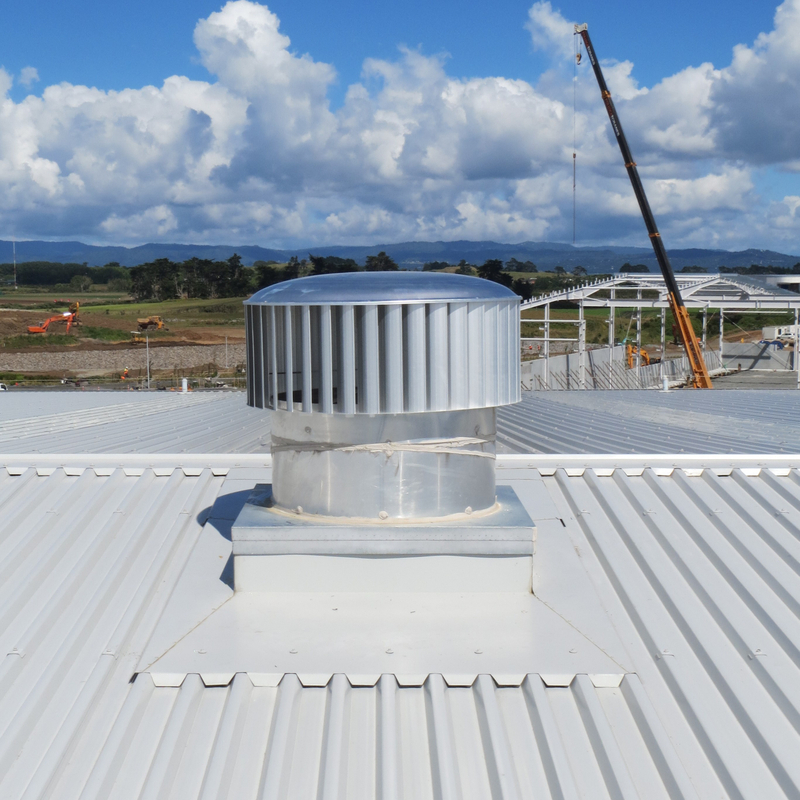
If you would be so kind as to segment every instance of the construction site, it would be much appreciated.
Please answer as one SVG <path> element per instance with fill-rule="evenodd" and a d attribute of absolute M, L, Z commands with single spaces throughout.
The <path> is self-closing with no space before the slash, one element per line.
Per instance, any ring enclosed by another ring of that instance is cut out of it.
<path fill-rule="evenodd" d="M 11 384 L 0 398 L 0 797 L 16 800 L 356 799 L 763 800 L 800 797 L 800 300 L 791 281 L 673 272 L 585 26 L 575 27 L 591 62 L 662 274 L 620 274 L 522 301 L 508 286 L 461 273 L 383 271 L 312 275 L 270 284 L 233 309 L 203 300 L 191 308 L 214 323 L 205 327 L 166 304 L 124 310 L 68 303 L 67 310 L 12 322 L 37 338 L 89 328 L 119 331 L 118 340 L 85 338 L 70 354 L 89 360 L 96 352 L 126 359 L 123 367 L 42 359 L 37 370 L 45 377 L 93 375 L 98 383 L 58 390 Z M 217 378 L 224 367 L 244 385 L 201 385 L 157 360 L 168 349 L 212 351 Z M 1 370 L 35 354 L 8 349 Z M 227 324 L 239 326 L 238 340 L 221 342 Z M 744 330 L 744 318 L 766 322 Z"/>

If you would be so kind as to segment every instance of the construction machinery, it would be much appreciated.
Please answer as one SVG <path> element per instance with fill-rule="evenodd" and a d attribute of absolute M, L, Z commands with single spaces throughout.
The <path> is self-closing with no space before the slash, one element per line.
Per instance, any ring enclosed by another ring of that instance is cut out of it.
<path fill-rule="evenodd" d="M 137 321 L 138 329 L 141 331 L 152 329 L 159 330 L 167 330 L 161 317 L 159 316 L 150 316 L 146 318 L 138 318 Z"/>
<path fill-rule="evenodd" d="M 28 326 L 28 333 L 46 333 L 51 324 L 66 322 L 66 333 L 69 333 L 73 325 L 77 325 L 79 320 L 79 303 L 69 304 L 69 311 L 62 312 L 49 318 L 38 325 Z"/>
<path fill-rule="evenodd" d="M 685 349 L 692 372 L 692 387 L 712 389 L 711 380 L 699 345 L 692 327 L 688 312 L 684 303 L 664 245 L 659 232 L 634 161 L 601 68 L 588 33 L 588 25 L 575 25 L 575 35 L 580 35 L 592 65 L 611 124 L 616 138 L 659 265 L 666 284 L 669 305 L 679 330 L 680 338 Z"/>
<path fill-rule="evenodd" d="M 632 369 L 635 365 L 635 358 L 637 354 L 640 355 L 640 361 L 641 365 L 648 366 L 652 364 L 660 363 L 661 359 L 652 359 L 648 351 L 633 344 L 627 343 L 626 346 L 626 356 L 628 368 Z"/>

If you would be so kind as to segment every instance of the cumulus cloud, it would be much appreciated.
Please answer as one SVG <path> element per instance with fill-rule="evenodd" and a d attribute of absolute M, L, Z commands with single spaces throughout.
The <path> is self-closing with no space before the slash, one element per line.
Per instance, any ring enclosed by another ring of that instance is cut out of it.
<path fill-rule="evenodd" d="M 533 3 L 525 23 L 534 47 L 550 55 L 552 67 L 534 84 L 500 76 L 453 79 L 441 58 L 403 47 L 395 59 L 365 59 L 362 80 L 348 87 L 342 107 L 333 111 L 327 94 L 337 75 L 333 66 L 296 51 L 274 12 L 250 0 L 233 0 L 197 23 L 193 39 L 211 80 L 166 77 L 162 85 L 108 92 L 62 82 L 17 103 L 9 99 L 12 77 L 0 69 L 0 229 L 23 231 L 30 237 L 80 237 L 94 241 L 134 243 L 149 240 L 253 242 L 282 246 L 332 242 L 365 243 L 409 239 L 567 240 L 571 237 L 572 103 L 572 24 L 549 1 Z M 763 165 L 794 170 L 800 162 L 800 57 L 792 46 L 800 31 L 800 0 L 786 0 L 776 11 L 774 30 L 734 50 L 730 65 L 689 67 L 651 87 L 640 86 L 631 62 L 605 62 L 603 66 L 668 244 L 796 247 L 799 216 L 797 197 L 760 198 L 754 187 L 753 173 Z M 589 67 L 578 80 L 579 213 L 581 240 L 644 242 L 641 220 Z M 27 67 L 18 79 L 31 85 L 39 76 Z"/>
<path fill-rule="evenodd" d="M 574 33 L 574 23 L 570 22 L 564 18 L 560 11 L 553 9 L 549 0 L 545 0 L 541 2 L 536 2 L 529 10 L 525 28 L 530 32 L 533 45 L 537 49 L 555 53 L 562 57 L 572 57 L 574 49 L 573 37 Z"/>
<path fill-rule="evenodd" d="M 751 162 L 772 163 L 797 160 L 800 137 L 800 49 L 796 46 L 800 32 L 800 0 L 786 0 L 776 10 L 774 31 L 760 34 L 752 46 L 740 45 L 734 48 L 732 63 L 721 71 L 711 90 L 711 97 L 719 143 L 729 157 L 739 157 Z"/>
<path fill-rule="evenodd" d="M 26 66 L 20 71 L 19 82 L 28 89 L 35 83 L 39 81 L 39 77 L 38 70 L 31 66 Z"/>

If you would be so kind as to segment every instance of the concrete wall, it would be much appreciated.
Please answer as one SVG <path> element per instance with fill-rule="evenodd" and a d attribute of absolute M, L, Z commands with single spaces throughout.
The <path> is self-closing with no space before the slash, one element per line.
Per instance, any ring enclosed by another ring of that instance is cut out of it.
<path fill-rule="evenodd" d="M 609 364 L 609 347 L 586 350 L 584 367 L 581 371 L 579 353 L 550 356 L 548 370 L 543 358 L 522 362 L 522 380 L 524 388 L 534 390 L 621 389 L 660 388 L 662 384 L 662 365 L 658 364 L 640 367 L 638 379 L 635 369 L 627 368 L 625 346 L 615 346 Z M 795 368 L 794 351 L 758 343 L 737 343 L 725 342 L 721 361 L 718 351 L 707 350 L 704 357 L 710 373 L 722 370 L 791 370 Z M 688 360 L 683 357 L 666 360 L 663 364 L 663 373 L 672 385 L 685 382 L 690 374 Z"/>
<path fill-rule="evenodd" d="M 744 370 L 758 369 L 769 370 L 793 370 L 795 364 L 793 351 L 786 348 L 782 350 L 765 343 L 752 343 L 724 342 L 723 347 L 723 364 L 727 369 L 735 371 L 739 369 Z"/>
<path fill-rule="evenodd" d="M 628 369 L 626 361 L 625 346 L 615 346 L 609 362 L 609 347 L 586 351 L 583 371 L 578 353 L 550 357 L 547 370 L 544 358 L 522 363 L 522 384 L 528 390 L 581 390 L 661 388 L 662 382 L 662 364 L 655 364 L 640 367 L 638 377 L 636 369 Z M 690 373 L 688 360 L 684 357 L 663 362 L 663 374 L 672 385 L 685 382 Z M 708 369 L 712 372 L 721 369 L 717 351 L 707 351 L 705 355 Z"/>

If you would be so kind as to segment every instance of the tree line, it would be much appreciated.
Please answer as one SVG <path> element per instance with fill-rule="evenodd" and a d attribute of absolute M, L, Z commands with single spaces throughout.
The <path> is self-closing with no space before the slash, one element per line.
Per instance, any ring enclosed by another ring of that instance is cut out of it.
<path fill-rule="evenodd" d="M 291 258 L 288 263 L 256 261 L 252 267 L 244 266 L 239 255 L 235 254 L 226 260 L 192 258 L 179 263 L 164 257 L 126 269 L 114 261 L 101 267 L 92 267 L 85 263 L 27 262 L 17 265 L 17 281 L 19 285 L 53 288 L 81 293 L 103 284 L 112 291 L 128 292 L 138 301 L 159 301 L 182 298 L 193 299 L 210 299 L 247 296 L 260 289 L 282 281 L 304 276 L 366 271 L 397 271 L 400 266 L 384 251 L 367 257 L 364 266 L 360 266 L 354 259 L 310 254 L 308 259 Z M 533 295 L 533 286 L 526 280 L 512 277 L 510 271 L 537 273 L 536 266 L 531 262 L 521 262 L 511 258 L 505 265 L 500 259 L 491 259 L 478 266 L 461 262 L 455 271 L 460 274 L 475 275 L 505 285 L 525 299 Z M 555 280 L 551 274 L 537 276 L 537 291 L 544 291 L 564 285 L 569 278 L 563 268 L 557 268 Z M 0 279 L 9 284 L 13 278 L 13 264 L 1 264 Z M 445 261 L 425 265 L 425 269 L 450 267 Z M 581 266 L 574 271 L 575 275 L 586 274 Z"/>
<path fill-rule="evenodd" d="M 130 268 L 131 286 L 130 292 L 138 300 L 150 300 L 161 301 L 181 298 L 194 299 L 208 299 L 244 296 L 252 293 L 254 281 L 254 269 L 244 266 L 239 255 L 235 254 L 225 261 L 194 258 L 181 262 L 176 262 L 163 258 Z"/>
<path fill-rule="evenodd" d="M 17 283 L 26 286 L 54 286 L 60 284 L 69 285 L 75 277 L 88 277 L 91 283 L 108 284 L 116 279 L 124 282 L 126 286 L 130 283 L 129 271 L 116 262 L 112 262 L 102 267 L 92 267 L 85 263 L 67 263 L 40 261 L 22 262 L 16 265 Z M 13 282 L 14 265 L 10 263 L 0 264 L 0 280 L 6 284 Z"/>

